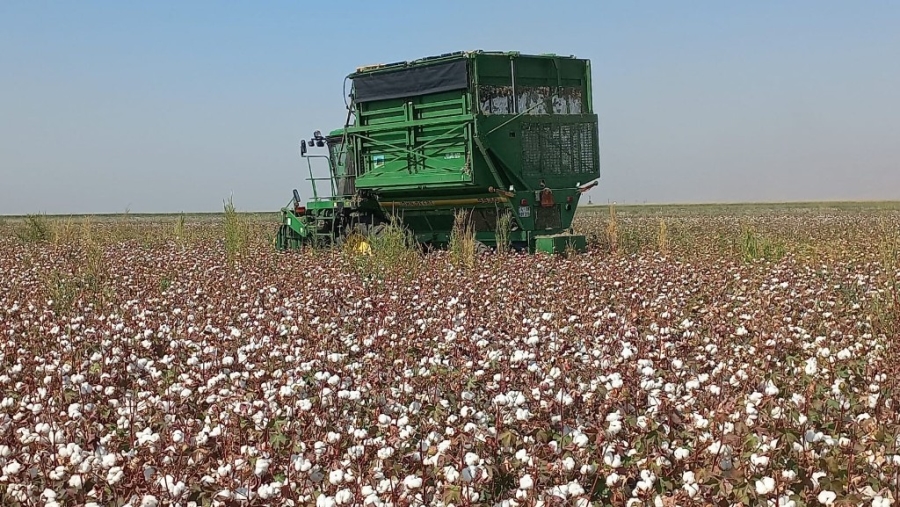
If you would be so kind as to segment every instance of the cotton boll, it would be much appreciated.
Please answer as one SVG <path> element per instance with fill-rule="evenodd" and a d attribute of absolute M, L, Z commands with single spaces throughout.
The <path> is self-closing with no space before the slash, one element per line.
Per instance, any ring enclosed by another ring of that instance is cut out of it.
<path fill-rule="evenodd" d="M 573 443 L 577 446 L 582 448 L 588 445 L 590 441 L 589 437 L 582 433 L 578 433 L 573 439 Z"/>
<path fill-rule="evenodd" d="M 818 366 L 817 361 L 815 357 L 810 357 L 812 358 L 807 359 L 804 367 L 804 371 L 806 374 L 811 376 L 816 374 L 818 371 Z"/>
<path fill-rule="evenodd" d="M 344 472 L 339 469 L 333 470 L 328 474 L 328 481 L 333 485 L 337 485 L 343 482 L 344 476 Z"/>
<path fill-rule="evenodd" d="M 24 468 L 19 462 L 15 460 L 5 465 L 2 469 L 3 475 L 10 476 L 15 476 Z"/>
<path fill-rule="evenodd" d="M 123 469 L 118 466 L 112 466 L 108 471 L 106 476 L 106 480 L 109 485 L 112 486 L 118 483 L 123 478 L 124 474 Z"/>
<path fill-rule="evenodd" d="M 270 462 L 268 459 L 258 458 L 255 464 L 254 475 L 261 476 L 267 472 L 269 468 Z"/>
<path fill-rule="evenodd" d="M 404 480 L 404 486 L 408 489 L 416 489 L 420 488 L 422 484 L 422 480 L 420 477 L 413 475 L 408 475 Z"/>
<path fill-rule="evenodd" d="M 334 502 L 338 505 L 345 505 L 353 503 L 353 493 L 348 489 L 344 488 L 336 492 L 334 498 Z"/>
<path fill-rule="evenodd" d="M 773 491 L 775 487 L 775 482 L 773 478 L 767 476 L 755 481 L 755 487 L 757 495 L 767 495 Z"/>
<path fill-rule="evenodd" d="M 618 482 L 620 478 L 620 476 L 616 473 L 614 472 L 607 476 L 606 481 L 607 486 L 611 488 L 615 486 Z"/>
<path fill-rule="evenodd" d="M 101 465 L 103 469 L 108 469 L 114 466 L 118 461 L 117 455 L 113 453 L 108 453 L 103 455 L 101 459 Z"/>
<path fill-rule="evenodd" d="M 695 497 L 699 491 L 699 485 L 695 483 L 691 483 L 689 484 L 685 484 L 681 487 L 687 494 L 691 498 Z"/>
<path fill-rule="evenodd" d="M 765 467 L 769 464 L 769 459 L 767 456 L 761 455 L 755 453 L 750 456 L 750 460 L 753 465 L 757 467 Z"/>
<path fill-rule="evenodd" d="M 261 499 L 266 500 L 270 499 L 278 494 L 278 489 L 270 484 L 261 484 L 257 489 L 257 494 Z"/>
<path fill-rule="evenodd" d="M 834 492 L 827 490 L 823 490 L 817 495 L 817 499 L 821 504 L 826 505 L 831 505 L 836 501 L 837 496 Z"/>
<path fill-rule="evenodd" d="M 58 481 L 62 480 L 66 473 L 66 468 L 63 466 L 58 466 L 51 470 L 48 475 L 54 481 Z"/>
<path fill-rule="evenodd" d="M 608 466 L 612 468 L 618 468 L 622 465 L 621 456 L 610 451 L 604 452 L 604 463 Z"/>
<path fill-rule="evenodd" d="M 334 498 L 324 494 L 321 494 L 316 499 L 316 507 L 333 507 L 338 504 Z"/>
<path fill-rule="evenodd" d="M 460 475 L 456 468 L 450 465 L 444 466 L 443 473 L 445 478 L 450 484 L 455 483 L 459 479 Z"/>

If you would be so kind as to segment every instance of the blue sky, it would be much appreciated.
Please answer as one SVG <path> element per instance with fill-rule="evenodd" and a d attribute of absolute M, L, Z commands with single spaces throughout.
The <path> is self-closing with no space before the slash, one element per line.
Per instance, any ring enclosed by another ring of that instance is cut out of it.
<path fill-rule="evenodd" d="M 359 65 L 409 59 L 459 50 L 478 49 L 570 54 L 592 59 L 596 111 L 601 119 L 601 179 L 591 198 L 596 202 L 697 202 L 900 198 L 900 2 L 794 1 L 783 2 L 523 1 L 338 2 L 66 2 L 3 0 L 0 11 L 0 214 L 213 211 L 232 193 L 239 210 L 276 210 L 290 199 L 291 188 L 305 188 L 304 165 L 297 155 L 297 142 L 317 129 L 328 131 L 344 122 L 343 78 Z"/>

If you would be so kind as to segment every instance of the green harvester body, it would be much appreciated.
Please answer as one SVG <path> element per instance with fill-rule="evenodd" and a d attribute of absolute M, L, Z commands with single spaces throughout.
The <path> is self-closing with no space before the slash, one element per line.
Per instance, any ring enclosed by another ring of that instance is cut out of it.
<path fill-rule="evenodd" d="M 282 221 L 275 244 L 280 249 L 292 249 L 311 244 L 336 244 L 352 230 L 373 231 L 396 216 L 420 244 L 441 247 L 449 242 L 456 212 L 463 212 L 476 239 L 488 247 L 496 246 L 499 215 L 507 213 L 511 221 L 505 236 L 514 248 L 550 252 L 568 248 L 584 250 L 584 237 L 573 233 L 571 226 L 581 195 L 600 178 L 598 120 L 592 106 L 590 60 L 553 55 L 523 55 L 518 53 L 477 51 L 454 53 L 407 62 L 359 68 L 347 78 L 352 82 L 346 126 L 301 142 L 301 155 L 308 160 L 313 197 L 303 203 L 295 189 L 293 201 L 282 210 Z M 328 163 L 329 177 L 314 178 L 311 161 L 318 156 Z M 327 155 L 309 155 L 306 151 L 312 146 L 327 147 Z M 319 196 L 321 181 L 330 182 L 330 195 Z"/>

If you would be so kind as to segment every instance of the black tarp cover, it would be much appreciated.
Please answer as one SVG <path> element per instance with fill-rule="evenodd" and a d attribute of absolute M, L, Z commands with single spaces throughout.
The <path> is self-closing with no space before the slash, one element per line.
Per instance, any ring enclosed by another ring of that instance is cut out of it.
<path fill-rule="evenodd" d="M 445 63 L 416 67 L 389 72 L 358 76 L 353 79 L 354 89 L 356 102 L 365 102 L 423 95 L 467 88 L 468 83 L 467 60 L 461 59 Z"/>

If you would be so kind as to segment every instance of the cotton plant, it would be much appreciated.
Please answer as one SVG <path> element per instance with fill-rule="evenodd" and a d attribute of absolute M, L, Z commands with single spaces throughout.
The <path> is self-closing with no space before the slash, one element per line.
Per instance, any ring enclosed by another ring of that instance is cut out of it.
<path fill-rule="evenodd" d="M 226 265 L 209 242 L 185 249 L 162 245 L 106 248 L 113 298 L 94 302 L 82 297 L 67 313 L 42 290 L 38 273 L 73 265 L 80 252 L 43 253 L 18 244 L 0 250 L 5 274 L 0 290 L 0 427 L 0 503 L 106 505 L 225 505 L 247 501 L 270 505 L 551 505 L 695 505 L 713 497 L 747 505 L 896 505 L 894 482 L 900 469 L 896 397 L 896 347 L 875 324 L 872 302 L 884 294 L 886 276 L 876 257 L 864 251 L 851 261 L 816 265 L 797 261 L 747 263 L 701 254 L 692 262 L 652 255 L 511 258 L 462 280 L 439 254 L 427 260 L 417 279 L 364 280 L 345 261 L 295 257 L 289 271 L 279 268 L 284 259 L 268 252 L 237 266 Z"/>

